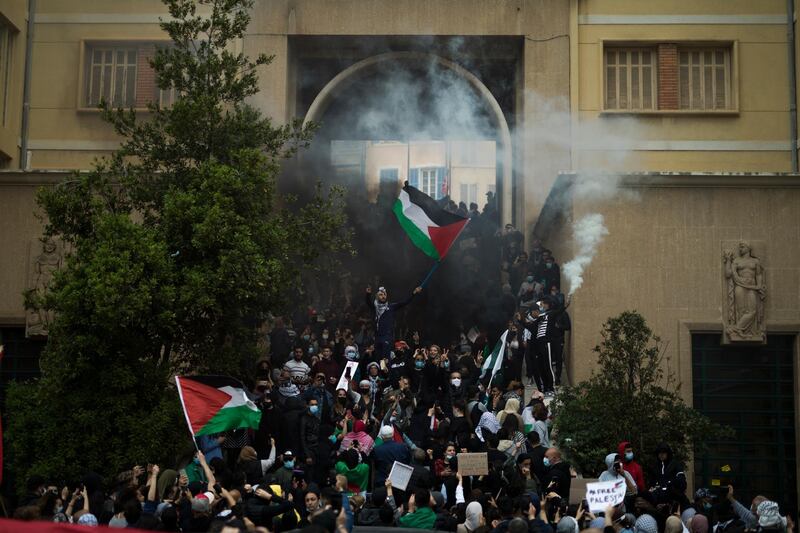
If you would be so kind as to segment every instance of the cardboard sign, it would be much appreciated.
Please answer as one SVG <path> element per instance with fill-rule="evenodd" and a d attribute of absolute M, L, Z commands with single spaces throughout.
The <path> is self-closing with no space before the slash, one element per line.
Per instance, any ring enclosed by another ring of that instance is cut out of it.
<path fill-rule="evenodd" d="M 461 453 L 457 455 L 458 467 L 458 471 L 462 476 L 477 475 L 488 475 L 488 457 L 486 452 L 482 452 L 480 453 Z"/>
<path fill-rule="evenodd" d="M 623 502 L 626 491 L 626 484 L 623 479 L 618 481 L 614 481 L 590 483 L 586 484 L 586 499 L 589 506 L 589 510 L 593 513 L 602 512 L 609 506 L 614 506 Z"/>
<path fill-rule="evenodd" d="M 392 483 L 392 487 L 405 491 L 407 488 L 413 473 L 413 467 L 399 462 L 395 461 L 389 474 L 389 479 Z"/>
<path fill-rule="evenodd" d="M 341 375 L 339 382 L 337 383 L 336 390 L 343 389 L 349 390 L 349 381 L 352 380 L 358 367 L 358 362 L 348 361 Z"/>

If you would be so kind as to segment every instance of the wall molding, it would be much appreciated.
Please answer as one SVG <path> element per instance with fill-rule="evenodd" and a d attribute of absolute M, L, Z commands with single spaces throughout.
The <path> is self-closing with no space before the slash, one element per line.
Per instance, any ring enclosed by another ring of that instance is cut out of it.
<path fill-rule="evenodd" d="M 39 13 L 35 14 L 35 23 L 40 24 L 158 24 L 161 18 L 165 21 L 172 20 L 172 16 L 166 13 Z"/>
<path fill-rule="evenodd" d="M 107 141 L 54 139 L 31 139 L 28 146 L 30 150 L 42 150 L 47 151 L 51 150 L 72 151 L 112 151 L 118 149 L 120 145 L 120 141 Z"/>
<path fill-rule="evenodd" d="M 704 140 L 639 140 L 629 139 L 616 141 L 612 138 L 606 141 L 601 140 L 588 142 L 576 142 L 574 146 L 575 150 L 592 151 L 789 151 L 793 148 L 791 141 L 754 141 L 750 140 L 736 141 Z"/>
<path fill-rule="evenodd" d="M 580 25 L 786 25 L 786 14 L 767 15 L 759 14 L 723 15 L 702 14 L 650 15 L 582 15 L 578 17 Z"/>

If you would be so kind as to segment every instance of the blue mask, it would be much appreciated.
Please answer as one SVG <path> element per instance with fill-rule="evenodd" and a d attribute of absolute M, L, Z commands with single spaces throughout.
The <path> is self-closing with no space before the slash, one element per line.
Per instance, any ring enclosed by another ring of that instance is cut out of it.
<path fill-rule="evenodd" d="M 443 363 L 443 368 L 448 369 L 450 365 L 449 360 L 445 360 Z"/>
<path fill-rule="evenodd" d="M 543 313 L 547 310 L 544 308 L 545 307 L 540 305 L 539 307 L 538 305 L 538 309 L 540 313 Z"/>
<path fill-rule="evenodd" d="M 712 509 L 712 504 L 706 502 L 704 503 L 703 504 L 703 509 L 706 511 L 711 511 Z"/>
<path fill-rule="evenodd" d="M 420 360 L 416 361 L 415 362 L 415 368 L 420 369 L 424 368 L 425 362 Z"/>
<path fill-rule="evenodd" d="M 634 457 L 634 456 L 633 452 L 626 452 L 625 455 L 625 460 L 628 461 L 632 461 Z"/>
<path fill-rule="evenodd" d="M 196 456 L 193 460 L 193 463 L 196 465 L 200 465 L 200 461 Z"/>
<path fill-rule="evenodd" d="M 284 461 L 284 467 L 288 469 L 293 469 L 294 465 L 294 460 L 290 460 L 288 461 Z"/>
<path fill-rule="evenodd" d="M 551 464 L 548 458 L 546 457 L 544 457 L 543 460 L 543 464 L 546 468 L 547 467 L 551 466 Z"/>
<path fill-rule="evenodd" d="M 317 405 L 313 405 L 309 407 L 310 413 L 315 415 L 318 414 L 319 410 L 319 406 Z"/>

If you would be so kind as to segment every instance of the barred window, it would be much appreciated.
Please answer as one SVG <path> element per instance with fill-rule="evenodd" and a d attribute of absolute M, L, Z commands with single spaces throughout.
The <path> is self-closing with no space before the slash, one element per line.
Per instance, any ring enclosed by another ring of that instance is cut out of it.
<path fill-rule="evenodd" d="M 103 99 L 113 107 L 132 107 L 136 101 L 137 47 L 120 47 L 98 46 L 87 49 L 88 66 L 85 103 L 87 107 L 96 107 Z"/>
<path fill-rule="evenodd" d="M 656 109 L 657 80 L 657 61 L 655 48 L 614 48 L 605 49 L 605 108 L 611 110 L 651 110 Z"/>
<path fill-rule="evenodd" d="M 730 48 L 683 48 L 679 49 L 679 109 L 700 110 L 715 110 L 728 109 L 732 107 L 731 86 L 731 57 Z"/>

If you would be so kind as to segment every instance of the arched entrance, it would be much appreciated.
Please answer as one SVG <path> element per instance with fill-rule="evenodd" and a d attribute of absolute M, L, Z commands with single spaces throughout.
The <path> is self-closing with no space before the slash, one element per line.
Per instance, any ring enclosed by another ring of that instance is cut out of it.
<path fill-rule="evenodd" d="M 354 64 L 343 70 L 327 83 L 314 99 L 304 119 L 304 124 L 321 121 L 331 105 L 337 97 L 346 92 L 361 80 L 378 70 L 392 64 L 418 65 L 422 64 L 446 70 L 466 82 L 484 104 L 489 119 L 496 130 L 497 152 L 497 164 L 500 189 L 498 196 L 501 222 L 507 223 L 512 221 L 512 148 L 510 131 L 500 106 L 487 87 L 471 72 L 454 62 L 437 55 L 428 53 L 403 51 L 404 52 L 390 52 L 370 57 Z"/>

